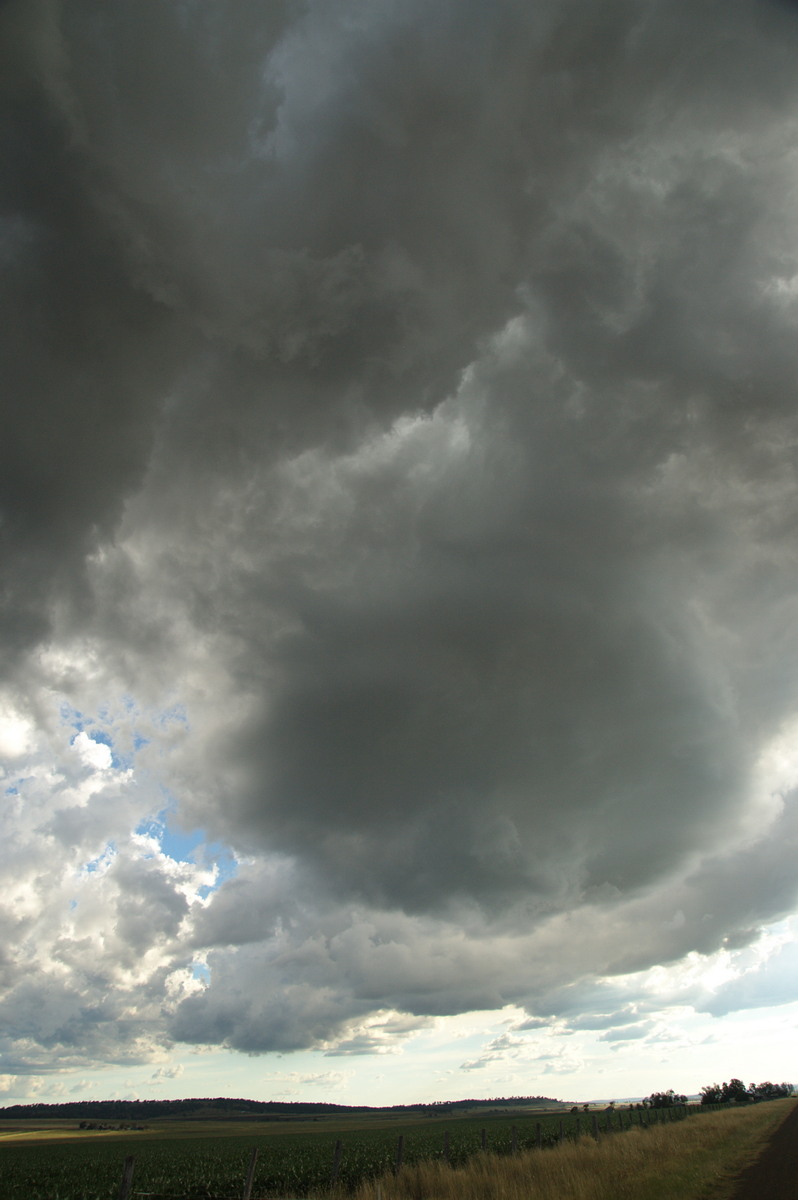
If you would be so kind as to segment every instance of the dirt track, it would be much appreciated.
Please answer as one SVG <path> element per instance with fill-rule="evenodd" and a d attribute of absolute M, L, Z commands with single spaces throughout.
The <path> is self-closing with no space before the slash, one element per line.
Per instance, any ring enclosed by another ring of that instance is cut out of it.
<path fill-rule="evenodd" d="M 740 1174 L 729 1200 L 798 1200 L 798 1105 L 795 1105 L 773 1135 L 761 1155 Z"/>

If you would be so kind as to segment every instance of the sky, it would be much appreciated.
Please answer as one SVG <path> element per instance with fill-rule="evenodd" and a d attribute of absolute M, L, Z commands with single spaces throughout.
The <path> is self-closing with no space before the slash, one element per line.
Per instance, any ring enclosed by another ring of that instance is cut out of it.
<path fill-rule="evenodd" d="M 575 1101 L 685 1091 L 728 1078 L 798 1081 L 798 487 L 798 5 L 778 0 L 410 0 L 6 0 L 0 7 L 0 343 L 0 785 L 0 1104 L 115 1097 L 237 1096 L 372 1104 L 538 1094 Z"/>

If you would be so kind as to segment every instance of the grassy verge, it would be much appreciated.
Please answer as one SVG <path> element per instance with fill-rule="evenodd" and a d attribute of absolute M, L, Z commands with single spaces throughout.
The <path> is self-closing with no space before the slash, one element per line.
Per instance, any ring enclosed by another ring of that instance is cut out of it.
<path fill-rule="evenodd" d="M 528 1200 L 532 1195 L 537 1200 L 707 1200 L 722 1200 L 731 1193 L 733 1175 L 756 1156 L 795 1102 L 788 1099 L 724 1112 L 695 1115 L 684 1121 L 614 1134 L 594 1142 L 589 1137 L 551 1150 L 525 1152 L 515 1156 L 478 1155 L 463 1168 L 453 1169 L 440 1162 L 426 1162 L 358 1188 L 353 1200 Z"/>

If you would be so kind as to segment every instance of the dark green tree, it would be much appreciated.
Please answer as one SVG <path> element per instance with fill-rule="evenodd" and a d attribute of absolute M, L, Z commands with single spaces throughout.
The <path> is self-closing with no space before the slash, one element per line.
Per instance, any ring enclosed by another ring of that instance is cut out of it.
<path fill-rule="evenodd" d="M 765 1100 L 769 1100 L 791 1096 L 793 1091 L 793 1085 L 789 1083 L 784 1082 L 780 1084 L 775 1084 L 769 1081 L 766 1081 L 758 1084 L 751 1083 L 748 1090 L 752 1099 L 758 1101 Z"/>
<path fill-rule="evenodd" d="M 655 1092 L 646 1098 L 644 1102 L 651 1108 L 665 1108 L 686 1103 L 687 1099 L 686 1095 L 675 1093 L 673 1089 L 668 1089 L 667 1091 Z"/>

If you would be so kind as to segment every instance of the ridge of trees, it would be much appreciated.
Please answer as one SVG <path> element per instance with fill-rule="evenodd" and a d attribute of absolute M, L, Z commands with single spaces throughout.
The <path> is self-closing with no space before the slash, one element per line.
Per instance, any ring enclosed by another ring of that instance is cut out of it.
<path fill-rule="evenodd" d="M 793 1084 L 785 1082 L 778 1084 L 767 1081 L 757 1084 L 751 1083 L 747 1089 L 740 1079 L 732 1078 L 729 1082 L 707 1085 L 701 1089 L 701 1104 L 714 1104 L 730 1102 L 745 1103 L 788 1097 L 793 1093 Z"/>
<path fill-rule="evenodd" d="M 102 1120 L 140 1120 L 165 1116 L 204 1117 L 212 1115 L 224 1118 L 248 1115 L 279 1121 L 326 1115 L 386 1112 L 423 1112 L 432 1115 L 440 1115 L 466 1108 L 487 1108 L 529 1106 L 557 1106 L 562 1102 L 545 1096 L 516 1096 L 487 1099 L 465 1099 L 448 1102 L 440 1101 L 410 1105 L 375 1106 L 341 1104 L 321 1102 L 257 1101 L 239 1098 L 196 1098 L 172 1100 L 91 1100 L 56 1103 L 17 1104 L 0 1109 L 0 1117 L 7 1119 L 22 1118 L 92 1118 Z"/>
<path fill-rule="evenodd" d="M 729 1082 L 707 1085 L 700 1089 L 701 1104 L 748 1103 L 791 1096 L 793 1092 L 793 1084 L 785 1082 L 777 1084 L 767 1081 L 757 1084 L 751 1083 L 747 1089 L 739 1078 L 732 1078 Z M 675 1093 L 672 1088 L 666 1091 L 654 1092 L 642 1101 L 643 1106 L 653 1108 L 664 1108 L 687 1103 L 687 1095 Z"/>
<path fill-rule="evenodd" d="M 17 1104 L 0 1109 L 0 1118 L 63 1118 L 136 1121 L 152 1118 L 173 1116 L 187 1119 L 209 1117 L 236 1119 L 247 1116 L 276 1121 L 297 1120 L 327 1115 L 389 1112 L 396 1113 L 410 1112 L 444 1116 L 455 1111 L 474 1108 L 559 1107 L 563 1102 L 546 1096 L 513 1096 L 484 1099 L 471 1098 L 452 1101 L 438 1101 L 408 1105 L 371 1106 L 305 1101 L 262 1101 L 226 1097 L 167 1100 L 90 1100 L 55 1103 Z M 749 1103 L 791 1096 L 794 1091 L 792 1083 L 751 1083 L 748 1088 L 736 1077 L 727 1082 L 707 1085 L 700 1089 L 700 1104 Z M 638 1106 L 659 1109 L 687 1103 L 688 1096 L 669 1090 L 651 1092 Z"/>
<path fill-rule="evenodd" d="M 643 1100 L 643 1105 L 647 1107 L 660 1109 L 679 1105 L 686 1104 L 688 1097 L 684 1094 L 676 1094 L 672 1088 L 666 1091 L 654 1092 Z"/>

